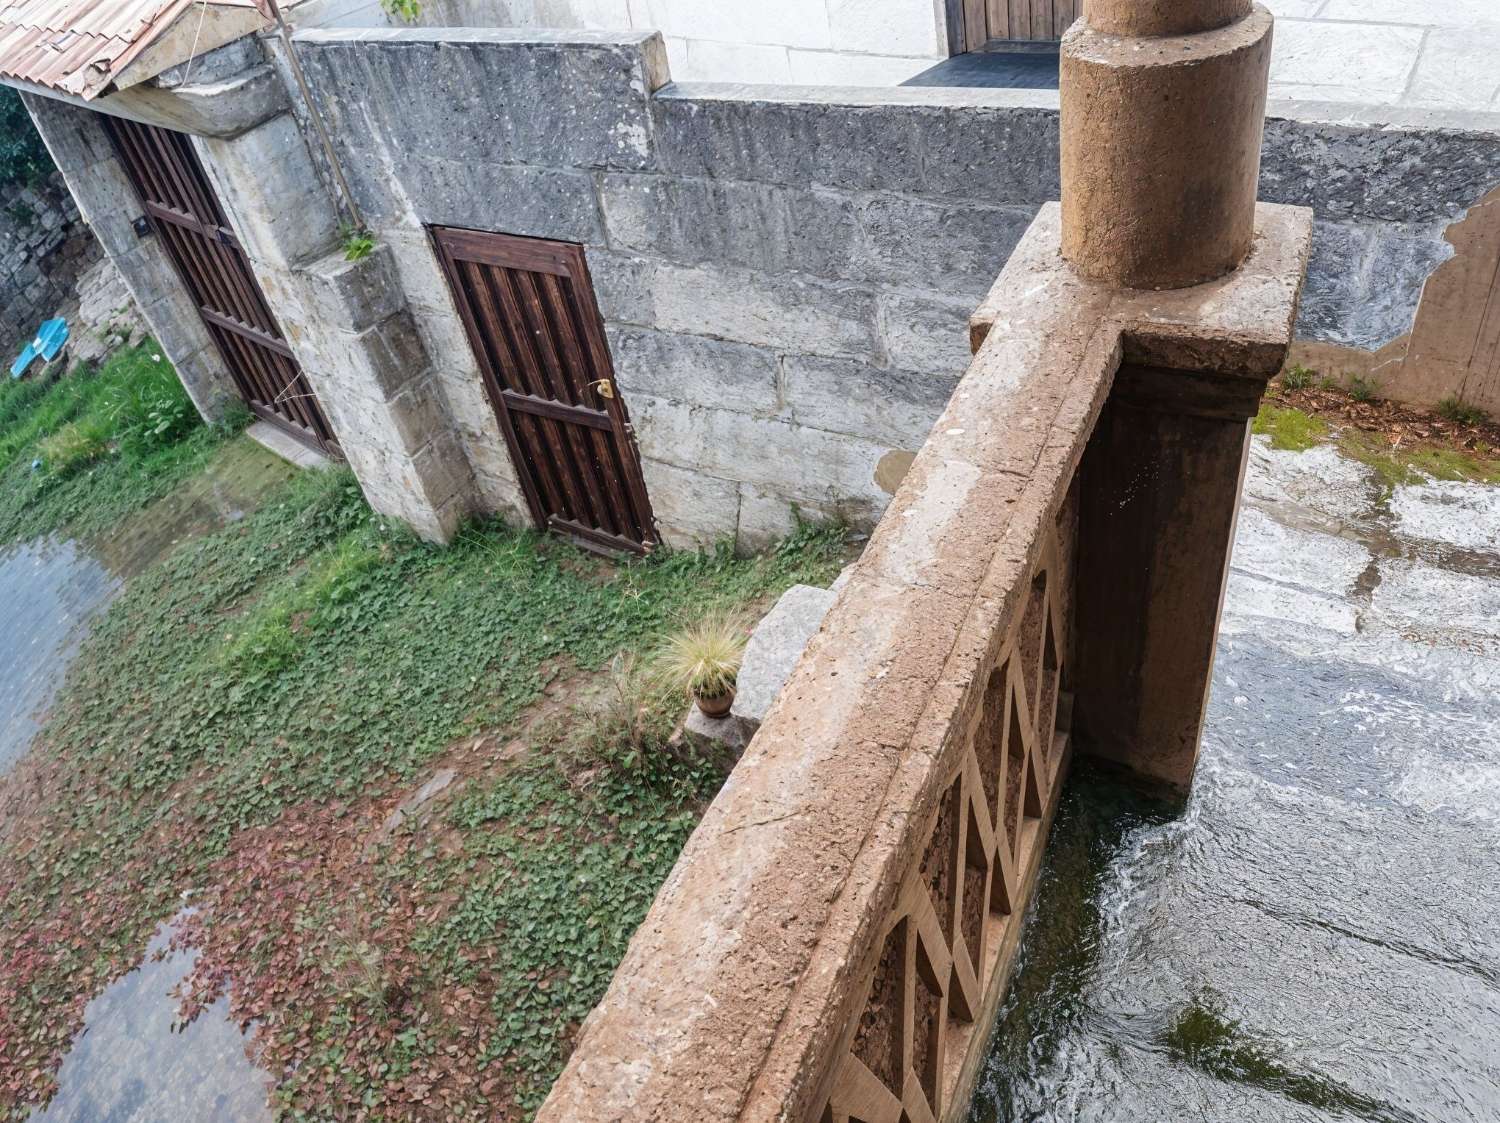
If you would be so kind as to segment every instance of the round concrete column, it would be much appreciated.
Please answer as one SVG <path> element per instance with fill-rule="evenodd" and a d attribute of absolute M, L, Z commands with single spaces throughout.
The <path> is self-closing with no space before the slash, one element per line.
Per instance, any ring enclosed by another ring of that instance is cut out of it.
<path fill-rule="evenodd" d="M 1272 37 L 1272 16 L 1249 0 L 1090 0 L 1086 18 L 1077 22 L 1062 41 L 1061 126 L 1063 254 L 1083 275 L 1135 288 L 1183 288 L 1222 276 L 1242 263 L 1251 246 Z"/>

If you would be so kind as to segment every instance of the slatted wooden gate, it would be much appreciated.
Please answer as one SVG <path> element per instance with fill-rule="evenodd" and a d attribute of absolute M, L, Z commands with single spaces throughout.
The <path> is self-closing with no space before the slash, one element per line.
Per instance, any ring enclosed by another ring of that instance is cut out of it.
<path fill-rule="evenodd" d="M 615 386 L 612 363 L 582 246 L 538 239 L 449 228 L 433 228 L 433 239 L 537 525 L 607 549 L 643 552 L 658 541 L 627 410 Z"/>
<path fill-rule="evenodd" d="M 1058 41 L 1076 19 L 1082 15 L 1084 0 L 962 0 L 964 12 L 965 50 L 977 50 L 990 40 L 1026 41 Z"/>
<path fill-rule="evenodd" d="M 145 209 L 151 225 L 176 268 L 247 405 L 255 415 L 276 425 L 303 443 L 335 457 L 340 457 L 335 434 L 283 337 L 187 135 L 114 117 L 103 117 L 105 126 Z"/>

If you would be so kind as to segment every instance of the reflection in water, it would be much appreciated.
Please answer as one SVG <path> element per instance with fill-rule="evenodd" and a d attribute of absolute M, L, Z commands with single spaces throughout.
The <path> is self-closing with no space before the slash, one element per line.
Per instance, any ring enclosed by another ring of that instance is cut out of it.
<path fill-rule="evenodd" d="M 1256 446 L 1236 548 L 1197 785 L 1185 811 L 1172 814 L 1081 764 L 1065 797 L 1017 970 L 971 1115 L 972 1121 L 1155 1120 L 1492 1123 L 1500 1112 L 1500 746 L 1500 489 L 1436 483 L 1384 495 L 1364 469 L 1329 450 L 1285 455 Z"/>
<path fill-rule="evenodd" d="M 62 671 L 71 663 L 86 635 L 88 620 L 114 596 L 121 582 L 75 542 L 46 538 L 0 551 L 0 683 L 0 775 L 22 755 L 40 727 L 40 719 L 62 682 Z"/>
<path fill-rule="evenodd" d="M 0 776 L 4 775 L 28 748 L 88 632 L 89 620 L 113 599 L 125 580 L 167 554 L 181 541 L 209 533 L 243 517 L 275 485 L 289 478 L 295 469 L 255 443 L 242 439 L 227 447 L 203 473 L 152 506 L 123 520 L 106 535 L 85 543 L 48 537 L 0 550 L 0 726 Z"/>
<path fill-rule="evenodd" d="M 89 1003 L 85 1013 L 85 1027 L 58 1072 L 59 1091 L 48 1106 L 29 1117 L 35 1123 L 143 1123 L 212 1120 L 216 1123 L 248 1123 L 272 1118 L 267 1103 L 270 1087 L 269 1077 L 255 1068 L 246 1057 L 245 1038 L 228 1018 L 227 999 L 221 998 L 186 1027 L 175 1021 L 177 1002 L 170 994 L 191 969 L 197 953 L 189 951 L 166 952 L 172 927 L 164 924 L 151 941 L 144 962 Z"/>
<path fill-rule="evenodd" d="M 104 537 L 84 543 L 46 538 L 0 551 L 0 783 L 30 745 L 86 637 L 91 619 L 120 591 L 123 581 L 167 554 L 179 543 L 211 532 L 241 518 L 295 469 L 248 439 L 227 446 L 206 471 L 150 507 L 123 520 Z M 60 1069 L 58 1096 L 30 1119 L 104 1123 L 267 1119 L 268 1078 L 246 1059 L 244 1039 L 228 1019 L 224 998 L 185 1027 L 173 1027 L 176 1003 L 168 993 L 190 970 L 194 954 L 182 951 L 153 962 L 153 955 L 165 949 L 169 931 L 165 928 L 154 938 L 145 963 L 96 997 L 87 1007 L 85 1028 Z"/>

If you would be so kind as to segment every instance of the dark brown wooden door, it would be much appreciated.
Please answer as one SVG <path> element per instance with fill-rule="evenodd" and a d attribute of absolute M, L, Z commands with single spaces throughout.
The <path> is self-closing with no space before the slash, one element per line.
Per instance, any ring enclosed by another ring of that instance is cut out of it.
<path fill-rule="evenodd" d="M 341 458 L 333 430 L 284 339 L 187 135 L 110 116 L 103 121 L 152 226 L 195 304 L 240 393 L 253 413 L 317 450 Z"/>
<path fill-rule="evenodd" d="M 582 246 L 565 243 L 450 228 L 433 228 L 432 236 L 537 525 L 610 549 L 643 552 L 658 541 L 627 411 L 615 385 L 612 363 Z"/>

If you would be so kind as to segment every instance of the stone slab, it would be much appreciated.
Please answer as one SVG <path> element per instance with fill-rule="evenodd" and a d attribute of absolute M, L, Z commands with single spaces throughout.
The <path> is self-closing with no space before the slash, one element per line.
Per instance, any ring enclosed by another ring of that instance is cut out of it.
<path fill-rule="evenodd" d="M 249 438 L 293 465 L 304 470 L 329 469 L 336 467 L 331 460 L 293 438 L 282 429 L 263 420 L 257 420 L 247 428 L 246 434 Z"/>
<path fill-rule="evenodd" d="M 722 747 L 737 756 L 744 750 L 753 735 L 754 730 L 732 714 L 721 719 L 709 718 L 695 704 L 690 704 L 682 723 L 682 736 L 704 748 Z"/>
<path fill-rule="evenodd" d="M 783 593 L 771 611 L 757 624 L 746 647 L 737 681 L 736 694 L 731 714 L 757 729 L 790 676 L 807 645 L 820 628 L 837 595 L 831 590 L 797 584 Z"/>

